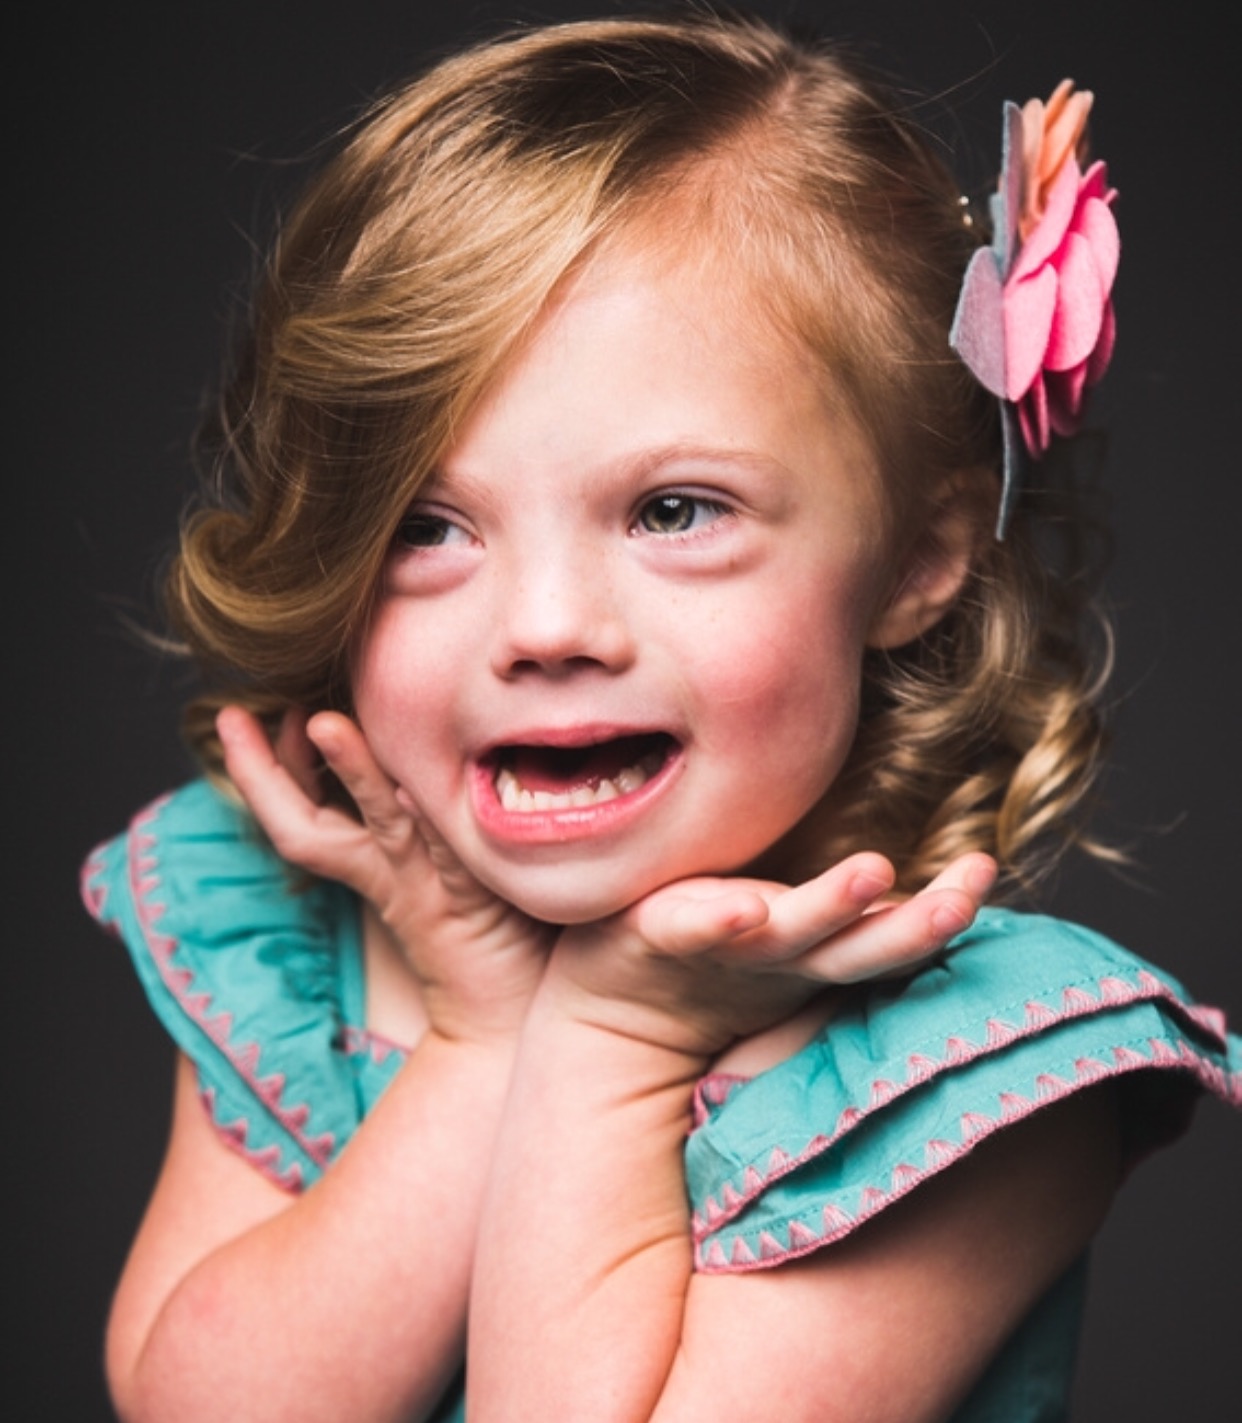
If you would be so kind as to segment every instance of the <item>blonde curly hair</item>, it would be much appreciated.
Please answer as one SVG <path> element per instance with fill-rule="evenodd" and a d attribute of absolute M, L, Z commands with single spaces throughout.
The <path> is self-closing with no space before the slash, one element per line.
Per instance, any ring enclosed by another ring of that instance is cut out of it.
<path fill-rule="evenodd" d="M 288 707 L 349 709 L 350 653 L 365 626 L 387 549 L 416 491 L 564 279 L 605 242 L 687 232 L 743 283 L 760 312 L 817 360 L 876 449 L 896 528 L 921 529 L 950 485 L 978 528 L 973 565 L 956 605 L 929 634 L 899 649 L 869 655 L 857 741 L 830 800 L 779 847 L 783 870 L 807 872 L 860 845 L 892 856 L 904 890 L 916 889 L 965 848 L 996 854 L 1011 889 L 1031 886 L 1073 842 L 1093 847 L 1082 826 L 1103 743 L 1099 641 L 1089 636 L 1091 583 L 1079 511 L 1048 495 L 1027 495 L 1002 543 L 993 539 L 1000 443 L 996 406 L 949 350 L 947 337 L 965 266 L 984 233 L 964 223 L 957 186 L 892 91 L 839 48 L 791 38 L 761 21 L 698 15 L 570 23 L 505 34 L 446 60 L 364 113 L 287 218 L 259 280 L 246 333 L 204 434 L 209 476 L 203 498 L 187 516 L 165 586 L 169 623 L 202 670 L 207 690 L 187 709 L 187 736 L 211 771 L 221 770 L 212 714 L 232 700 L 275 720 Z"/>

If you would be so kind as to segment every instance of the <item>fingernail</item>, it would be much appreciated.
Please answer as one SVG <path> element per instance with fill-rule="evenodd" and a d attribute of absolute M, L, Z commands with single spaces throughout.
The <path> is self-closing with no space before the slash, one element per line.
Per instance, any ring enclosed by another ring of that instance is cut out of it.
<path fill-rule="evenodd" d="M 968 888 L 975 897 L 983 897 L 992 889 L 997 877 L 997 868 L 992 861 L 981 861 L 972 866 L 968 875 Z"/>
<path fill-rule="evenodd" d="M 946 938 L 952 937 L 966 928 L 971 918 L 959 908 L 947 904 L 939 907 L 933 912 L 931 922 L 936 933 Z"/>
<path fill-rule="evenodd" d="M 865 872 L 860 872 L 852 877 L 848 889 L 850 895 L 857 903 L 869 903 L 890 888 L 890 882 L 879 876 Z"/>

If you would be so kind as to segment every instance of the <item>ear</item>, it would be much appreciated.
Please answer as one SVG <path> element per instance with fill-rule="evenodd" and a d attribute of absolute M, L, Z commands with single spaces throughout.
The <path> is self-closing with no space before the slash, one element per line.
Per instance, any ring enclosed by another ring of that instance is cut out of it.
<path fill-rule="evenodd" d="M 877 613 L 869 629 L 868 646 L 880 649 L 894 649 L 917 639 L 935 625 L 954 604 L 973 565 L 981 527 L 977 501 L 966 491 L 965 481 L 955 480 L 946 485 L 944 493 L 931 508 L 930 518 L 902 559 L 901 570 L 891 594 Z"/>

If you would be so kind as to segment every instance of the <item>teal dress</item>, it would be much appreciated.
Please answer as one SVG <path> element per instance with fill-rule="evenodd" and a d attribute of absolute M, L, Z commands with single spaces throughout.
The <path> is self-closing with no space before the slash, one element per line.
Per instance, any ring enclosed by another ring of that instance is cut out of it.
<path fill-rule="evenodd" d="M 988 907 L 950 947 L 911 978 L 874 983 L 856 990 L 830 1025 L 795 1055 L 750 1079 L 713 1073 L 699 1083 L 685 1155 L 697 1270 L 739 1272 L 771 1268 L 837 1242 L 990 1136 L 1044 1106 L 1107 1077 L 1119 1080 L 1126 1156 L 1132 1161 L 1181 1134 L 1203 1089 L 1242 1106 L 1242 1041 L 1227 1032 L 1221 1013 L 1192 1002 L 1176 980 L 1093 932 L 1058 920 Z M 197 1072 L 207 1110 L 223 1140 L 283 1189 L 299 1193 L 326 1171 L 404 1060 L 404 1049 L 366 1030 L 363 960 L 358 901 L 341 885 L 298 877 L 275 855 L 248 815 L 202 780 L 154 802 L 86 861 L 81 887 L 90 912 L 124 941 L 155 1011 Z M 1085 1261 L 1079 1261 L 1030 1312 L 955 1417 L 953 1423 L 1048 1423 L 1065 1418 L 1085 1283 Z M 444 1400 L 439 1419 L 463 1418 L 460 1386 Z"/>

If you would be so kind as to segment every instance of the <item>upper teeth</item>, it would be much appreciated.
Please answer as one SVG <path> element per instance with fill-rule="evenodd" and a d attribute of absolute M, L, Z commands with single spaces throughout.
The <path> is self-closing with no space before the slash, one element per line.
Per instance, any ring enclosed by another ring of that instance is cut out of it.
<path fill-rule="evenodd" d="M 637 790 L 658 770 L 664 759 L 660 752 L 652 752 L 611 778 L 601 778 L 595 783 L 583 783 L 563 792 L 525 789 L 509 767 L 502 767 L 496 775 L 495 784 L 501 806 L 507 811 L 522 812 L 557 810 L 599 804 Z"/>

